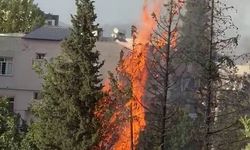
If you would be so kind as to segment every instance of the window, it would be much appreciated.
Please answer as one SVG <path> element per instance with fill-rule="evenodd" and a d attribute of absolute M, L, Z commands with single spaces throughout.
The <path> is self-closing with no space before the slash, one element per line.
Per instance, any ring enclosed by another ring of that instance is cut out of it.
<path fill-rule="evenodd" d="M 0 75 L 12 75 L 13 62 L 13 58 L 9 57 L 0 57 Z"/>
<path fill-rule="evenodd" d="M 46 24 L 49 26 L 55 26 L 55 20 L 51 19 L 47 19 L 49 20 L 46 20 Z"/>
<path fill-rule="evenodd" d="M 44 59 L 46 55 L 45 53 L 36 53 L 36 59 Z"/>
<path fill-rule="evenodd" d="M 186 78 L 182 78 L 181 83 L 181 91 L 184 91 L 182 92 L 187 91 L 191 91 L 195 89 L 195 80 L 191 77 L 184 77 Z"/>
<path fill-rule="evenodd" d="M 52 26 L 52 21 L 50 19 L 47 24 L 50 26 Z"/>
<path fill-rule="evenodd" d="M 33 99 L 38 100 L 42 99 L 42 95 L 41 92 L 34 92 L 34 94 Z"/>
<path fill-rule="evenodd" d="M 9 110 L 10 112 L 14 112 L 14 98 L 12 97 L 8 97 L 7 99 L 9 102 Z"/>

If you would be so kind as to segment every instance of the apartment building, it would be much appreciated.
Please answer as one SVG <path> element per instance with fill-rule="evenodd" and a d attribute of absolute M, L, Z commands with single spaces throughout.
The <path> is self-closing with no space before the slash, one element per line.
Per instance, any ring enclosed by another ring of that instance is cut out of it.
<path fill-rule="evenodd" d="M 31 118 L 31 114 L 29 110 L 30 103 L 34 100 L 39 100 L 40 96 L 39 92 L 41 89 L 42 81 L 32 68 L 32 64 L 36 61 L 41 61 L 44 59 L 50 60 L 48 59 L 55 57 L 60 54 L 61 50 L 61 44 L 63 40 L 69 35 L 70 31 L 68 28 L 57 26 L 57 21 L 51 21 L 51 17 L 48 24 L 49 25 L 44 26 L 33 31 L 27 34 L 0 34 L 0 96 L 5 96 L 10 98 L 12 106 L 13 111 L 20 114 L 24 120 L 28 120 Z M 101 53 L 100 59 L 105 61 L 105 65 L 100 69 L 104 79 L 108 76 L 107 71 L 114 71 L 117 64 L 120 58 L 120 51 L 122 47 L 110 38 L 100 37 L 100 40 L 96 43 L 96 47 Z"/>

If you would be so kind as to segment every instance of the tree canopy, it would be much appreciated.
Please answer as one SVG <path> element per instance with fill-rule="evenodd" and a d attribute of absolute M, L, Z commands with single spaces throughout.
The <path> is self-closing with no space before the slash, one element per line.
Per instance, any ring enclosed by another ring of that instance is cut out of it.
<path fill-rule="evenodd" d="M 0 0 L 0 32 L 3 33 L 22 33 L 29 32 L 35 28 L 40 26 L 44 24 L 45 19 L 44 12 L 40 10 L 40 9 L 36 4 L 35 5 L 33 0 Z"/>
<path fill-rule="evenodd" d="M 6 99 L 0 98 L 0 149 L 18 150 L 21 145 L 22 140 L 25 134 L 25 126 L 22 125 L 22 121 L 19 115 L 13 113 L 9 108 L 10 108 L 10 104 L 8 100 L 9 99 Z"/>
<path fill-rule="evenodd" d="M 99 70 L 103 63 L 99 61 L 99 52 L 94 50 L 97 37 L 93 36 L 93 31 L 97 30 L 99 26 L 94 23 L 96 18 L 94 11 L 93 1 L 89 0 L 76 0 L 77 14 L 72 17 L 72 22 L 73 26 L 70 37 L 64 41 L 62 54 L 56 58 L 51 62 L 45 63 L 45 71 L 41 75 L 44 80 L 42 92 L 43 98 L 41 101 L 34 105 L 32 109 L 37 120 L 31 127 L 30 131 L 27 137 L 31 139 L 31 145 L 36 145 L 38 149 L 82 150 L 88 150 L 97 143 L 99 124 L 94 114 L 95 106 L 102 96 L 102 87 Z"/>

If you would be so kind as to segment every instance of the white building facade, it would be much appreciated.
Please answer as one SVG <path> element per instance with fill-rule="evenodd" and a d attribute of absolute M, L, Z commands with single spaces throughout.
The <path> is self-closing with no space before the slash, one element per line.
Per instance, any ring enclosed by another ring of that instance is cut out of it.
<path fill-rule="evenodd" d="M 58 33 L 53 33 L 46 35 L 40 35 L 37 33 L 31 33 L 29 34 L 0 34 L 0 97 L 6 97 L 10 98 L 12 104 L 14 112 L 19 113 L 24 120 L 28 120 L 31 118 L 31 114 L 29 110 L 29 107 L 33 99 L 40 99 L 39 91 L 41 90 L 42 85 L 42 81 L 33 69 L 32 65 L 34 61 L 39 61 L 43 59 L 49 59 L 58 55 L 61 51 L 61 41 L 69 34 L 63 34 L 59 36 L 53 37 Z M 111 40 L 107 40 L 103 41 L 99 41 L 96 43 L 96 47 L 101 53 L 100 59 L 105 61 L 105 65 L 100 69 L 104 79 L 108 77 L 107 72 L 110 71 L 114 71 L 119 60 L 120 56 L 120 51 L 122 47 L 115 42 Z M 43 27 L 46 28 L 55 28 L 53 29 L 49 29 L 49 33 L 53 31 L 58 32 L 58 30 L 54 27 Z"/>

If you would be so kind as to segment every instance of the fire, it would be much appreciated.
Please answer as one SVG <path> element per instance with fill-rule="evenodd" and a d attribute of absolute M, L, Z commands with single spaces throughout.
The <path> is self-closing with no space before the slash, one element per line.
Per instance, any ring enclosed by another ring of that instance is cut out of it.
<path fill-rule="evenodd" d="M 109 91 L 110 89 L 111 91 L 110 82 L 109 80 L 105 80 L 104 82 L 104 86 L 103 86 L 102 90 L 104 93 L 108 93 Z"/>
<path fill-rule="evenodd" d="M 101 131 L 102 136 L 102 140 L 97 149 L 108 150 L 124 150 L 135 149 L 139 141 L 140 133 L 144 130 L 146 126 L 145 113 L 144 103 L 145 91 L 146 84 L 148 76 L 147 65 L 149 50 L 149 46 L 151 41 L 152 35 L 157 26 L 156 20 L 152 17 L 152 13 L 154 13 L 154 17 L 160 17 L 161 9 L 163 5 L 164 0 L 154 0 L 150 1 L 144 0 L 143 10 L 141 16 L 140 24 L 138 29 L 135 35 L 136 37 L 134 41 L 133 47 L 131 51 L 128 55 L 123 58 L 118 67 L 118 72 L 125 76 L 129 79 L 131 87 L 132 94 L 130 99 L 124 103 L 123 99 L 126 94 L 124 91 L 126 84 L 124 81 L 118 81 L 117 85 L 115 85 L 117 91 L 112 90 L 112 86 L 110 86 L 110 83 L 106 82 L 103 91 L 109 94 L 101 102 L 101 103 L 97 109 L 96 115 L 100 120 L 104 120 L 106 120 L 102 122 L 102 127 L 106 131 Z M 111 105 L 113 113 L 111 117 L 107 120 L 105 117 L 109 110 Z M 166 44 L 166 41 L 159 41 L 162 46 Z M 167 35 L 167 33 L 163 33 L 163 37 Z M 177 38 L 173 38 L 174 42 Z M 117 98 L 117 92 L 119 96 Z"/>
<path fill-rule="evenodd" d="M 157 24 L 150 13 L 154 12 L 158 17 L 160 14 L 160 9 L 162 5 L 163 1 L 162 0 L 158 0 L 153 3 L 148 3 L 148 1 L 144 1 L 143 12 L 141 18 L 142 23 L 139 27 L 138 31 L 132 51 L 124 60 L 119 69 L 123 73 L 127 74 L 130 79 L 132 88 L 132 97 L 126 105 L 127 109 L 130 109 L 132 117 L 124 125 L 118 139 L 113 148 L 115 150 L 122 150 L 135 149 L 135 147 L 138 143 L 140 133 L 143 131 L 146 125 L 145 116 L 145 111 L 143 105 L 143 100 L 145 93 L 145 89 L 147 78 L 147 67 L 146 67 L 148 51 L 148 46 L 150 42 L 151 37 L 154 27 L 155 29 Z M 131 144 L 131 140 L 133 140 L 133 144 Z M 149 9 L 152 5 L 151 10 Z M 131 125 L 131 120 L 132 122 L 132 128 Z M 130 146 L 133 145 L 133 148 Z"/>

